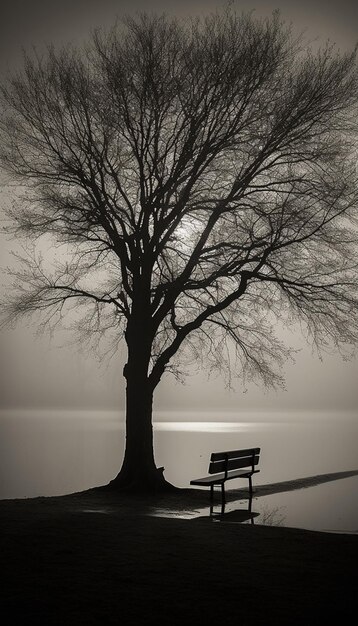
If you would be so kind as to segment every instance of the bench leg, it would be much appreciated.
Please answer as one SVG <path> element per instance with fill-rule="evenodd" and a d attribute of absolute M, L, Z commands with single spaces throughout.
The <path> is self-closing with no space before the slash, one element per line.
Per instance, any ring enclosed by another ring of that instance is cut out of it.
<path fill-rule="evenodd" d="M 252 494 L 250 493 L 248 504 L 248 511 L 251 515 L 252 511 Z M 251 525 L 254 525 L 254 518 L 252 515 L 250 518 Z"/>
<path fill-rule="evenodd" d="M 210 488 L 210 502 L 213 502 L 214 492 L 214 485 L 211 485 Z"/>
<path fill-rule="evenodd" d="M 250 475 L 248 478 L 249 482 L 249 486 L 250 496 L 252 496 L 252 478 Z"/>
<path fill-rule="evenodd" d="M 226 502 L 225 495 L 225 483 L 222 483 L 221 486 L 222 503 L 223 508 L 224 507 Z"/>

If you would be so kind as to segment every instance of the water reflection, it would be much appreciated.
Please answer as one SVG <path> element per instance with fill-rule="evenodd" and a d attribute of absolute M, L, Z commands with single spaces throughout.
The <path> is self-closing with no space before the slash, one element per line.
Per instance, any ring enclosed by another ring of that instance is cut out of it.
<path fill-rule="evenodd" d="M 195 521 L 210 521 L 232 523 L 291 527 L 330 532 L 358 533 L 358 501 L 356 497 L 358 486 L 357 472 L 343 472 L 340 481 L 334 473 L 329 484 L 327 475 L 323 475 L 319 484 L 320 476 L 301 479 L 287 483 L 280 483 L 263 486 L 261 492 L 259 486 L 251 499 L 245 490 L 228 490 L 227 501 L 224 505 L 219 500 L 209 506 L 206 492 L 202 494 L 195 490 L 186 490 L 187 495 L 183 497 L 181 506 L 178 497 L 171 503 L 168 499 L 159 507 L 154 506 L 145 514 L 162 517 L 173 517 Z M 347 473 L 352 475 L 347 478 Z"/>
<path fill-rule="evenodd" d="M 267 495 L 254 494 L 253 501 L 248 500 L 232 501 L 217 513 L 211 507 L 202 512 L 202 516 L 216 517 L 220 521 L 230 521 L 238 523 L 254 523 L 250 516 L 254 507 L 258 524 L 269 526 L 283 526 L 330 532 L 337 532 L 358 534 L 358 501 L 356 496 L 358 492 L 358 479 L 356 475 L 348 478 L 284 492 L 274 493 Z"/>
<path fill-rule="evenodd" d="M 246 506 L 249 513 L 254 508 L 256 513 L 257 521 L 260 525 L 292 527 L 329 532 L 358 533 L 358 501 L 356 496 L 358 492 L 358 479 L 356 475 L 351 477 L 304 488 L 297 488 L 289 492 L 272 493 L 268 495 L 254 495 L 253 503 Z M 224 510 L 221 516 L 221 521 L 232 521 L 237 517 L 237 522 L 244 523 L 252 523 L 250 518 L 244 520 L 243 509 L 245 501 L 232 501 Z"/>
<path fill-rule="evenodd" d="M 285 526 L 286 514 L 287 507 L 279 506 L 274 507 L 270 507 L 266 505 L 264 505 L 259 513 L 260 517 L 260 524 L 268 526 Z M 285 511 L 285 514 L 282 512 Z"/>
<path fill-rule="evenodd" d="M 220 507 L 220 512 L 216 511 L 214 502 L 211 502 L 210 508 L 210 512 L 209 516 L 212 521 L 228 522 L 233 523 L 238 523 L 249 522 L 254 525 L 254 518 L 260 515 L 258 512 L 252 512 L 252 503 L 253 499 L 252 495 L 249 495 L 246 506 L 229 511 L 226 510 L 227 506 L 225 501 L 222 501 Z"/>
<path fill-rule="evenodd" d="M 282 513 L 287 507 L 270 507 L 266 505 L 259 511 L 252 511 L 252 506 L 253 498 L 252 496 L 247 499 L 247 505 L 242 507 L 229 510 L 225 503 L 220 506 L 220 511 L 215 511 L 215 506 L 211 504 L 210 511 L 210 518 L 215 521 L 234 523 L 244 523 L 254 525 L 255 521 L 255 518 L 259 517 L 258 523 L 261 525 L 272 526 L 283 526 L 286 518 L 286 515 Z"/>

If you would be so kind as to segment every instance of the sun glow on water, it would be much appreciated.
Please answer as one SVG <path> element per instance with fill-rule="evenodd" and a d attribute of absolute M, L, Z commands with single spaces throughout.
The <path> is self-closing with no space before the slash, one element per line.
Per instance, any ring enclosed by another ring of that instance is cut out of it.
<path fill-rule="evenodd" d="M 262 422 L 256 422 L 252 423 L 246 422 L 204 422 L 200 421 L 188 422 L 164 422 L 154 422 L 154 430 L 159 431 L 207 432 L 215 432 L 219 433 L 230 432 L 234 433 L 237 432 L 245 432 L 255 430 L 260 430 L 268 426 L 268 423 Z"/>

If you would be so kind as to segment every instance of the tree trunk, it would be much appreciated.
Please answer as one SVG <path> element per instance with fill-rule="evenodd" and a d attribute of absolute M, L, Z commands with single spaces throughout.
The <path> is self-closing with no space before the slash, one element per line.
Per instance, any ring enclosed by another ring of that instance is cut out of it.
<path fill-rule="evenodd" d="M 153 396 L 154 390 L 148 379 L 148 372 L 150 360 L 150 347 L 148 339 L 148 333 L 144 331 L 143 317 L 137 327 L 132 323 L 126 334 L 128 349 L 128 360 L 123 372 L 127 382 L 126 389 L 126 431 L 125 454 L 122 467 L 118 475 L 110 483 L 111 487 L 125 491 L 144 492 L 163 491 L 175 488 L 165 480 L 163 474 L 164 468 L 157 468 L 154 459 L 152 418 Z"/>

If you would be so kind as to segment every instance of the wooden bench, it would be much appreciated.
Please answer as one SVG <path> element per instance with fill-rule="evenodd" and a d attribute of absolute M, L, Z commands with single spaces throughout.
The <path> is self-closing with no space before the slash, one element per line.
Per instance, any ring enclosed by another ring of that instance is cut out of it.
<path fill-rule="evenodd" d="M 222 505 L 225 505 L 225 483 L 229 480 L 237 478 L 248 478 L 249 484 L 250 498 L 252 495 L 252 475 L 259 472 L 261 470 L 255 469 L 259 462 L 260 448 L 254 448 L 250 449 L 246 449 L 220 452 L 212 453 L 208 472 L 211 476 L 195 479 L 190 481 L 191 485 L 210 487 L 210 496 L 211 502 L 213 501 L 214 489 L 215 484 L 221 486 Z"/>

